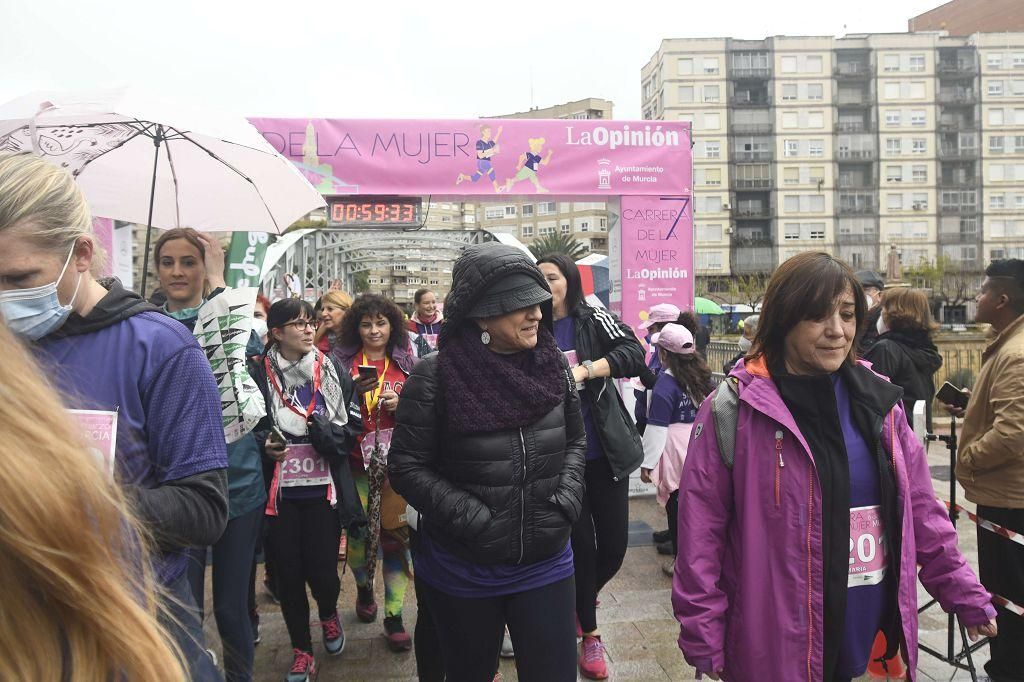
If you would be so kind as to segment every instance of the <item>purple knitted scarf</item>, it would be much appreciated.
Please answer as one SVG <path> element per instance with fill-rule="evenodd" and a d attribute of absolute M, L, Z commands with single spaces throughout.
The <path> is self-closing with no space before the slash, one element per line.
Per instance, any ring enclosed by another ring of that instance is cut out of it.
<path fill-rule="evenodd" d="M 482 343 L 475 325 L 467 324 L 451 337 L 439 355 L 439 366 L 448 428 L 454 433 L 476 433 L 523 427 L 535 422 L 564 400 L 568 381 L 562 363 L 561 354 L 552 335 L 544 325 L 540 325 L 537 345 L 532 350 L 504 356 L 489 350 Z"/>

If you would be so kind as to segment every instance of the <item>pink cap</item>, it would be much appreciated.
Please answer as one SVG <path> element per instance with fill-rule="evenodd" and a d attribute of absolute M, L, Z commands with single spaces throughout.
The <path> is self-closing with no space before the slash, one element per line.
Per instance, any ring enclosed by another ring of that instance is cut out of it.
<path fill-rule="evenodd" d="M 655 305 L 650 309 L 648 319 L 639 326 L 645 330 L 654 324 L 670 322 L 673 323 L 677 321 L 681 312 L 679 308 L 673 304 L 667 303 Z"/>
<path fill-rule="evenodd" d="M 653 335 L 651 341 L 655 345 L 670 352 L 680 354 L 691 354 L 695 352 L 694 340 L 690 331 L 681 325 L 677 324 L 667 324 L 660 332 Z"/>

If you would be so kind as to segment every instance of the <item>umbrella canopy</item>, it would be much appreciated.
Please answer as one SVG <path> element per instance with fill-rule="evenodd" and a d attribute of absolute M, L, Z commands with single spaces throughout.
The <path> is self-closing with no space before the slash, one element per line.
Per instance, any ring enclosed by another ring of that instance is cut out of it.
<path fill-rule="evenodd" d="M 609 306 L 610 281 L 609 272 L 609 262 L 608 257 L 600 254 L 592 254 L 576 262 L 577 267 L 580 273 L 583 292 L 586 298 L 592 305 L 596 303 L 606 308 Z"/>
<path fill-rule="evenodd" d="M 131 90 L 74 93 L 33 93 L 0 106 L 0 151 L 30 151 L 71 172 L 85 194 L 94 215 L 161 228 L 187 227 L 213 231 L 256 231 L 281 233 L 299 218 L 326 204 L 319 194 L 289 161 L 280 155 L 247 120 L 163 102 Z"/>
<path fill-rule="evenodd" d="M 701 297 L 695 297 L 695 313 L 703 315 L 720 315 L 725 313 L 720 306 L 711 300 Z"/>

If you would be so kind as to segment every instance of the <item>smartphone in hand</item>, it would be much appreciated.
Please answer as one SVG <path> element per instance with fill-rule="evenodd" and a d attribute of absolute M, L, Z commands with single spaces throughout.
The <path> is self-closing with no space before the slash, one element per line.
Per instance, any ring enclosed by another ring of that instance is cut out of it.
<path fill-rule="evenodd" d="M 937 392 L 936 397 L 939 401 L 962 409 L 966 409 L 970 397 L 954 385 L 946 381 Z"/>
<path fill-rule="evenodd" d="M 277 443 L 283 446 L 287 445 L 287 441 L 284 435 L 276 425 L 271 427 L 269 436 L 269 440 L 275 443 Z"/>
<path fill-rule="evenodd" d="M 369 380 L 378 381 L 378 371 L 375 365 L 358 365 L 359 378 L 362 380 Z"/>

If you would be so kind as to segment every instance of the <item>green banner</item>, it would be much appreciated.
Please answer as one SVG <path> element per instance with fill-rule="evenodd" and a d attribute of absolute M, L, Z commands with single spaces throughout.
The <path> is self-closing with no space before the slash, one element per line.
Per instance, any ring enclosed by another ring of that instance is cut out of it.
<path fill-rule="evenodd" d="M 270 235 L 263 232 L 234 232 L 225 261 L 225 280 L 228 287 L 236 288 L 241 287 L 259 287 L 260 274 L 270 240 Z"/>

